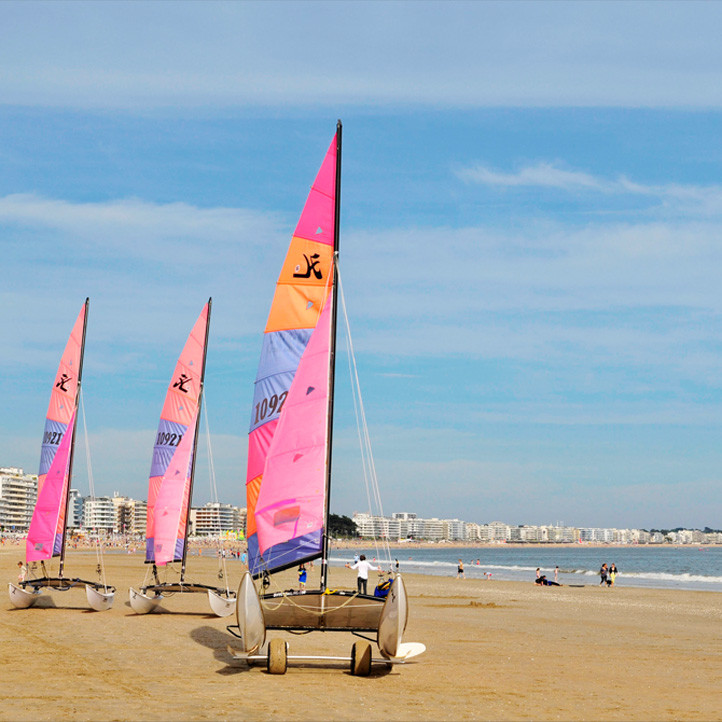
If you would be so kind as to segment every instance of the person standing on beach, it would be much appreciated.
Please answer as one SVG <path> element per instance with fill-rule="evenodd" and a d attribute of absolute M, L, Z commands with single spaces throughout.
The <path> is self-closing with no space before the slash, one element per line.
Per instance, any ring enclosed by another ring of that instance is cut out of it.
<path fill-rule="evenodd" d="M 608 584 L 608 568 L 606 563 L 603 563 L 599 573 L 601 578 L 600 585 Z"/>
<path fill-rule="evenodd" d="M 299 585 L 299 591 L 305 591 L 307 575 L 305 564 L 300 564 L 298 569 Z"/>
<path fill-rule="evenodd" d="M 554 581 L 557 582 L 558 582 L 559 567 L 556 565 L 554 571 Z"/>
<path fill-rule="evenodd" d="M 610 578 L 611 582 L 611 586 L 614 586 L 616 577 L 618 573 L 615 563 L 612 563 L 609 570 Z"/>
<path fill-rule="evenodd" d="M 376 567 L 367 562 L 364 554 L 361 554 L 358 561 L 352 565 L 346 564 L 347 568 L 358 570 L 357 583 L 357 588 L 358 594 L 367 594 L 367 590 L 368 574 L 369 570 L 374 571 L 382 571 L 380 567 Z"/>
<path fill-rule="evenodd" d="M 456 579 L 461 578 L 465 579 L 465 574 L 464 569 L 463 562 L 460 558 L 458 561 L 457 575 Z"/>
<path fill-rule="evenodd" d="M 536 577 L 538 580 L 541 576 L 540 568 L 537 568 L 536 571 Z"/>
<path fill-rule="evenodd" d="M 27 567 L 21 560 L 18 563 L 19 574 L 18 572 L 18 582 L 22 584 L 22 583 L 26 581 L 27 575 Z"/>

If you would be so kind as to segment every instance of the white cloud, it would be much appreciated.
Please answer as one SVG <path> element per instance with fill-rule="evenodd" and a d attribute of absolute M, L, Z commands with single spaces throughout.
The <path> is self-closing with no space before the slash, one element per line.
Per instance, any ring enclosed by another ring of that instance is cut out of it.
<path fill-rule="evenodd" d="M 589 173 L 562 168 L 559 163 L 541 162 L 535 165 L 527 166 L 513 173 L 504 173 L 480 164 L 458 170 L 456 174 L 461 180 L 497 188 L 549 188 L 563 190 L 571 193 L 578 192 L 601 193 L 606 195 L 629 196 L 646 196 L 681 213 L 692 214 L 717 215 L 722 212 L 722 185 L 705 186 L 677 184 L 657 185 L 645 185 L 621 176 L 613 180 L 597 177 Z"/>

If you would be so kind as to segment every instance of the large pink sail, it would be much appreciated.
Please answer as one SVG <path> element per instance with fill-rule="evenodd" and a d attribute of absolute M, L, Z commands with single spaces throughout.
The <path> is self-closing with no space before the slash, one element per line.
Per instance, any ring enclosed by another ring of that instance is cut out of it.
<path fill-rule="evenodd" d="M 157 519 L 156 508 L 157 500 L 164 484 L 169 467 L 182 443 L 190 444 L 192 457 L 202 385 L 210 305 L 210 300 L 204 307 L 191 332 L 176 365 L 174 373 L 169 385 L 159 424 L 155 442 L 149 482 L 146 537 L 146 562 L 157 561 L 155 557 L 156 546 L 155 541 Z M 182 559 L 185 545 L 185 517 L 181 528 L 178 528 L 174 544 L 173 558 L 165 561 L 178 561 Z M 169 489 L 166 493 L 179 495 L 183 492 L 174 488 L 173 492 Z M 168 540 L 163 540 L 164 558 L 168 548 Z"/>
<path fill-rule="evenodd" d="M 301 359 L 266 458 L 264 479 L 255 508 L 255 519 L 260 555 L 270 548 L 323 529 L 325 512 L 325 492 L 328 421 L 330 325 L 331 296 L 329 296 L 323 312 Z"/>
<path fill-rule="evenodd" d="M 328 345 L 325 343 L 326 369 L 320 372 L 321 361 L 309 362 L 308 372 L 315 380 L 296 393 L 294 380 L 301 372 L 300 365 L 325 307 L 332 307 L 330 296 L 336 233 L 337 167 L 340 138 L 340 128 L 332 141 L 313 184 L 292 238 L 278 281 L 265 332 L 255 387 L 251 418 L 246 486 L 247 508 L 247 535 L 250 571 L 254 575 L 291 566 L 299 561 L 320 556 L 323 548 L 323 490 L 318 498 L 316 493 L 323 483 L 316 472 L 322 453 L 316 449 L 316 441 L 322 434 L 317 427 L 326 423 L 327 413 L 320 402 L 294 413 L 294 420 L 283 421 L 294 395 L 303 395 L 310 384 L 327 395 L 329 383 Z M 297 434 L 308 429 L 309 438 L 299 439 Z M 303 446 L 294 452 L 293 446 L 297 441 Z"/>
<path fill-rule="evenodd" d="M 34 532 L 51 517 L 55 519 L 52 545 L 47 546 L 47 540 L 38 538 L 32 541 L 33 555 L 26 558 L 28 562 L 61 555 L 66 519 L 67 490 L 69 483 L 69 459 L 60 459 L 58 465 L 53 469 L 54 462 L 62 445 L 67 443 L 68 455 L 72 449 L 75 417 L 82 366 L 83 343 L 89 302 L 87 298 L 78 315 L 60 361 L 47 412 L 42 444 L 38 482 L 38 502 L 34 511 L 30 527 Z M 55 476 L 56 470 L 63 470 L 65 493 L 58 497 L 54 494 L 42 493 L 51 468 Z M 39 503 L 47 504 L 52 498 L 58 509 L 39 509 Z M 31 548 L 29 531 L 28 553 Z M 41 515 L 45 521 L 35 521 Z M 35 549 L 36 544 L 41 544 L 41 549 Z"/>
<path fill-rule="evenodd" d="M 45 476 L 44 483 L 37 500 L 29 529 L 26 544 L 26 558 L 28 562 L 48 559 L 59 554 L 63 539 L 63 522 L 68 491 L 70 455 L 75 414 L 72 414 L 69 425 L 58 447 L 49 471 Z"/>

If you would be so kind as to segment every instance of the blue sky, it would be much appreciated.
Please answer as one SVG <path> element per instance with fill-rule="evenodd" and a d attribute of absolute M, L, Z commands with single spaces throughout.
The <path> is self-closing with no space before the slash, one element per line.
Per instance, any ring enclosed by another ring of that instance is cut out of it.
<path fill-rule="evenodd" d="M 86 294 L 91 300 L 83 387 L 96 491 L 145 497 L 156 421 L 174 362 L 206 298 L 214 296 L 206 390 L 215 468 L 221 500 L 243 505 L 247 428 L 262 331 L 283 257 L 305 197 L 340 117 L 344 123 L 341 265 L 384 509 L 470 520 L 617 526 L 722 526 L 721 466 L 722 240 L 720 5 L 709 3 L 4 3 L 0 4 L 0 231 L 3 247 L 0 463 L 36 471 L 50 387 L 65 340 Z M 342 514 L 365 509 L 348 397 L 341 387 L 332 509 Z M 198 470 L 196 501 L 210 498 L 204 459 Z M 83 464 L 76 464 L 78 487 L 85 485 Z"/>

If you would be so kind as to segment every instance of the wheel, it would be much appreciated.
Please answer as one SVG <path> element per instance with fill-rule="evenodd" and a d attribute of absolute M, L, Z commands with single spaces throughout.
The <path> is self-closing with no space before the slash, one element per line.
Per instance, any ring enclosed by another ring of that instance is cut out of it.
<path fill-rule="evenodd" d="M 351 673 L 356 676 L 369 676 L 371 665 L 371 646 L 368 642 L 362 641 L 353 643 L 351 655 Z"/>
<path fill-rule="evenodd" d="M 287 669 L 287 650 L 285 641 L 280 639 L 271 639 L 268 646 L 267 667 L 268 674 L 285 674 Z"/>

